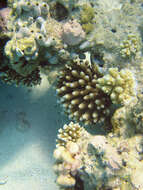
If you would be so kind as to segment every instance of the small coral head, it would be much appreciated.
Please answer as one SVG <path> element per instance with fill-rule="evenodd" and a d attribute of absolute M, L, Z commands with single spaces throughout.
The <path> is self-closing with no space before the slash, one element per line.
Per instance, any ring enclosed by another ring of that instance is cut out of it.
<path fill-rule="evenodd" d="M 83 127 L 82 127 L 77 123 L 70 122 L 68 125 L 66 123 L 63 127 L 63 130 L 61 127 L 58 132 L 59 132 L 57 138 L 57 140 L 56 140 L 58 144 L 56 145 L 59 146 L 65 146 L 69 143 L 67 142 L 71 142 L 76 143 L 81 136 L 82 134 Z"/>

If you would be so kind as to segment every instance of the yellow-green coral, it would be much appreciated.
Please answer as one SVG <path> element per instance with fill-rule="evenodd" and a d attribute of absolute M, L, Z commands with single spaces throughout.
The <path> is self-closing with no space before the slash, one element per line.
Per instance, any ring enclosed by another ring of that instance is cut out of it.
<path fill-rule="evenodd" d="M 7 3 L 9 7 L 13 7 L 12 6 L 14 2 L 14 0 L 7 0 Z"/>
<path fill-rule="evenodd" d="M 26 38 L 17 39 L 13 38 L 12 40 L 8 41 L 5 47 L 5 53 L 8 57 L 11 63 L 15 63 L 15 62 L 19 61 L 20 58 L 24 56 L 32 56 L 36 53 L 37 47 L 36 48 L 36 43 L 33 37 L 24 37 Z"/>
<path fill-rule="evenodd" d="M 118 68 L 110 68 L 109 70 L 109 74 L 108 74 L 101 78 L 96 81 L 98 82 L 97 87 L 100 88 L 104 92 L 109 95 L 113 103 L 118 104 L 124 104 L 130 101 L 133 96 L 135 96 L 135 81 L 132 72 L 126 69 L 122 69 L 121 71 L 118 71 Z"/>
<path fill-rule="evenodd" d="M 16 44 L 17 48 L 18 48 L 26 55 L 24 56 L 29 56 L 34 54 L 36 50 L 36 44 L 34 38 L 28 37 L 30 38 L 24 38 L 19 40 L 18 39 Z"/>
<path fill-rule="evenodd" d="M 83 11 L 81 13 L 81 21 L 84 23 L 86 23 L 90 21 L 94 18 L 94 8 L 93 8 L 88 4 L 84 4 L 82 8 L 83 8 Z"/>
<path fill-rule="evenodd" d="M 94 8 L 91 7 L 90 4 L 84 4 L 82 8 L 82 9 L 80 17 L 83 29 L 84 29 L 86 33 L 88 33 L 92 31 L 94 27 L 93 23 L 94 15 Z"/>
<path fill-rule="evenodd" d="M 63 127 L 63 129 L 59 129 L 59 133 L 57 137 L 58 137 L 57 142 L 58 143 L 57 146 L 65 146 L 67 143 L 68 142 L 70 141 L 75 142 L 79 139 L 81 135 L 82 127 L 77 123 L 70 122 L 69 125 L 66 125 L 66 123 Z"/>
<path fill-rule="evenodd" d="M 133 34 L 129 34 L 127 37 L 127 39 L 123 41 L 120 45 L 120 50 L 121 56 L 125 58 L 128 57 L 133 56 L 131 55 L 136 55 L 136 54 L 140 49 L 140 42 L 139 38 L 135 35 Z"/>

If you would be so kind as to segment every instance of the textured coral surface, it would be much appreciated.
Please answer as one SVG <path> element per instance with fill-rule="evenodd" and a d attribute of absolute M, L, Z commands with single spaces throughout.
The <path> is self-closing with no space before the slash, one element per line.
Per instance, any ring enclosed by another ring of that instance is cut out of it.
<path fill-rule="evenodd" d="M 88 61 L 84 60 L 85 61 L 76 60 L 78 61 L 73 62 L 69 65 L 68 65 L 60 72 L 58 81 L 57 86 L 57 92 L 58 94 L 61 98 L 60 99 L 66 112 L 69 113 L 69 116 L 74 119 L 78 121 L 82 121 L 86 124 L 92 124 L 98 122 L 104 121 L 105 117 L 109 116 L 109 106 L 111 105 L 111 101 L 108 95 L 107 95 L 101 90 L 96 87 L 97 79 L 103 75 L 99 72 L 99 71 L 96 65 L 94 65 L 90 66 Z"/>

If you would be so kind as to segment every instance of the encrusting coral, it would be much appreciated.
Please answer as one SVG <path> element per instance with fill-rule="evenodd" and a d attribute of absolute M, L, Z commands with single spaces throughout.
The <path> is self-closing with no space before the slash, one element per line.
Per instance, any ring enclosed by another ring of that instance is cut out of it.
<path fill-rule="evenodd" d="M 124 106 L 116 110 L 113 115 L 111 121 L 114 133 L 119 134 L 123 137 L 128 138 L 132 136 L 135 136 L 143 133 L 143 113 L 142 109 L 143 105 L 143 96 L 141 95 L 138 99 L 134 99 L 134 101 L 130 102 L 130 104 L 126 106 Z"/>
<path fill-rule="evenodd" d="M 129 138 L 122 136 L 117 136 L 116 134 L 110 133 L 106 136 L 100 135 L 92 135 L 88 133 L 85 129 L 80 126 L 82 129 L 81 134 L 78 139 L 74 142 L 67 138 L 65 145 L 59 144 L 56 148 L 53 155 L 56 161 L 55 160 L 54 170 L 57 176 L 56 182 L 59 186 L 60 190 L 70 190 L 68 189 L 76 190 L 76 186 L 78 183 L 78 188 L 81 189 L 87 190 L 104 189 L 102 190 L 113 189 L 138 190 L 143 187 L 143 184 L 140 175 L 141 168 L 143 168 L 143 165 L 141 161 L 143 153 L 142 148 L 142 139 L 141 135 Z M 73 126 L 78 125 L 75 123 L 69 123 Z M 62 131 L 65 131 L 64 126 Z M 80 183 L 78 182 L 80 178 Z M 137 177 L 137 180 L 134 178 Z"/>
<path fill-rule="evenodd" d="M 133 74 L 130 70 L 126 69 L 122 69 L 121 71 L 118 71 L 118 68 L 111 68 L 108 70 L 109 74 L 104 75 L 102 78 L 98 79 L 97 80 L 98 83 L 97 86 L 99 88 L 105 93 L 109 95 L 111 99 L 114 104 L 125 104 L 131 101 L 134 96 L 135 98 L 136 93 L 135 92 L 135 82 Z"/>
<path fill-rule="evenodd" d="M 70 145 L 73 149 L 73 145 L 72 144 L 77 147 L 76 153 L 75 151 L 73 155 L 67 147 L 59 146 L 59 147 L 55 149 L 54 153 L 54 157 L 56 160 L 54 167 L 54 170 L 57 175 L 57 179 L 56 182 L 59 186 L 60 188 L 64 188 L 68 190 L 68 188 L 71 188 L 75 186 L 76 182 L 75 176 L 77 172 L 77 168 L 81 167 L 80 166 L 80 160 L 77 160 L 76 156 L 78 153 L 79 149 L 77 145 L 74 143 L 70 142 L 66 145 Z"/>
<path fill-rule="evenodd" d="M 111 104 L 111 102 L 110 97 L 101 90 L 100 89 L 96 87 L 97 81 L 97 79 L 102 77 L 102 75 L 99 71 L 97 65 L 93 64 L 94 65 L 90 65 L 89 61 L 85 59 L 81 60 L 77 58 L 77 59 L 73 61 L 69 64 L 65 66 L 61 72 L 59 74 L 57 85 L 57 93 L 59 96 L 62 104 L 65 109 L 65 112 L 69 114 L 69 117 L 74 119 L 77 121 L 82 121 L 86 124 L 94 124 L 98 121 L 99 122 L 106 120 L 105 119 L 109 114 L 109 108 Z"/>

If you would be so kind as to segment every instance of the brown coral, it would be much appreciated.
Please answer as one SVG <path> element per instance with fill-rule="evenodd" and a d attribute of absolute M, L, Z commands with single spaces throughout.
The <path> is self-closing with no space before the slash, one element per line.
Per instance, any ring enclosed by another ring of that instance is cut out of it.
<path fill-rule="evenodd" d="M 0 68 L 0 70 L 2 73 L 0 77 L 1 81 L 5 83 L 10 84 L 14 83 L 17 85 L 15 86 L 22 85 L 30 87 L 35 85 L 40 84 L 41 80 L 40 73 L 38 69 L 33 71 L 32 73 L 25 77 L 21 75 L 14 70 L 10 68 L 7 65 L 6 67 Z"/>
<path fill-rule="evenodd" d="M 57 92 L 59 96 L 66 113 L 68 113 L 70 118 L 74 119 L 77 121 L 82 121 L 86 124 L 95 124 L 96 122 L 103 121 L 109 114 L 109 107 L 111 103 L 109 96 L 106 94 L 101 90 L 97 88 L 96 89 L 97 79 L 101 77 L 102 77 L 102 75 L 99 71 L 96 65 L 90 65 L 88 61 L 87 60 L 83 60 L 77 59 L 77 60 L 73 61 L 68 65 L 66 65 L 60 73 L 59 76 L 57 84 Z"/>

